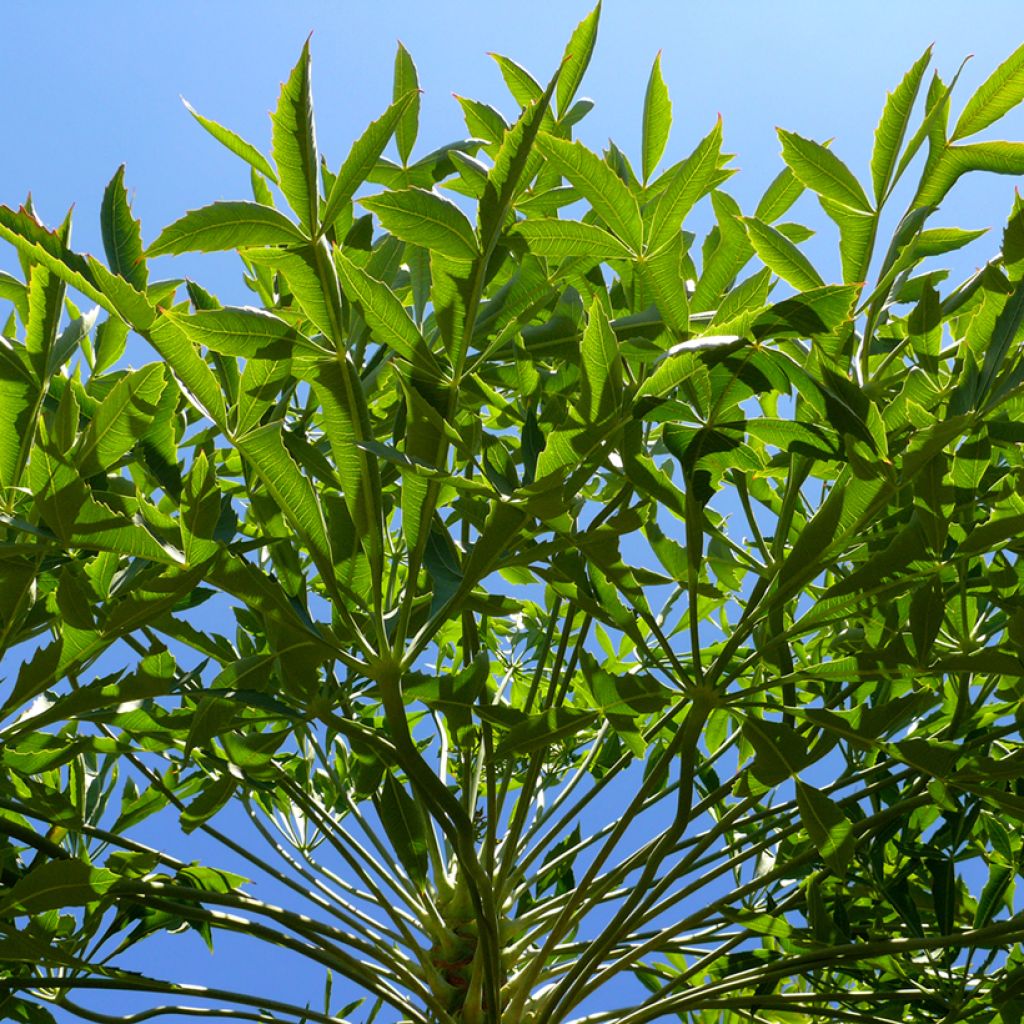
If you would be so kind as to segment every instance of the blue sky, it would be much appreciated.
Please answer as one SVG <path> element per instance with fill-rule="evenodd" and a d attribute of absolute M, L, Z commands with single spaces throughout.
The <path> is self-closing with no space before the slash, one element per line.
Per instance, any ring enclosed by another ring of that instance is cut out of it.
<path fill-rule="evenodd" d="M 306 36 L 312 31 L 319 143 L 333 167 L 341 162 L 352 139 L 388 105 L 396 40 L 401 38 L 418 65 L 423 91 L 419 153 L 466 133 L 453 92 L 490 102 L 511 117 L 514 108 L 488 51 L 503 52 L 546 81 L 561 55 L 568 35 L 590 4 L 549 0 L 484 3 L 446 0 L 434 4 L 297 0 L 284 4 L 176 0 L 174 4 L 8 0 L 4 10 L 5 50 L 0 76 L 9 139 L 0 168 L 0 202 L 16 203 L 31 189 L 43 218 L 52 223 L 74 202 L 77 246 L 99 251 L 98 208 L 104 186 L 122 161 L 147 241 L 185 210 L 219 198 L 248 197 L 247 168 L 199 129 L 183 108 L 179 96 L 264 149 L 269 145 L 269 109 Z M 742 0 L 720 4 L 673 0 L 606 0 L 595 57 L 580 92 L 597 103 L 578 131 L 595 148 L 611 137 L 635 159 L 638 152 L 643 95 L 651 62 L 659 49 L 674 106 L 675 129 L 665 157 L 665 166 L 686 153 L 722 113 L 726 145 L 742 172 L 728 186 L 747 212 L 780 165 L 775 125 L 821 140 L 835 137 L 834 149 L 864 176 L 873 132 L 886 93 L 930 42 L 935 44 L 935 65 L 947 80 L 967 54 L 974 54 L 957 88 L 961 102 L 1021 41 L 1018 4 L 996 0 L 974 7 L 951 1 L 845 4 L 801 0 L 774 5 Z M 1013 181 L 981 176 L 958 187 L 949 206 L 962 226 L 1000 226 L 1008 211 Z M 230 257 L 187 257 L 164 272 L 197 274 L 214 288 L 236 289 L 237 271 Z M 1001 137 L 1024 138 L 1024 113 L 1017 110 L 992 130 Z M 983 239 L 976 247 L 981 262 L 998 241 Z"/>
<path fill-rule="evenodd" d="M 492 103 L 510 117 L 516 113 L 488 51 L 505 53 L 546 81 L 561 56 L 568 35 L 590 4 L 555 0 L 414 3 L 295 0 L 279 5 L 235 0 L 117 3 L 110 0 L 7 0 L 4 6 L 4 54 L 0 67 L 7 144 L 0 159 L 0 202 L 16 206 L 30 190 L 44 219 L 53 224 L 75 203 L 75 247 L 100 252 L 98 210 L 104 186 L 122 162 L 147 242 L 183 211 L 219 199 L 248 197 L 248 169 L 204 133 L 180 104 L 179 95 L 266 151 L 277 90 L 311 30 L 319 142 L 332 167 L 338 166 L 353 138 L 389 104 L 396 39 L 413 53 L 423 89 L 419 154 L 466 134 L 452 91 Z M 991 0 L 973 7 L 953 0 L 869 2 L 854 5 L 805 0 L 771 4 L 742 0 L 712 4 L 680 0 L 606 0 L 596 53 L 580 93 L 597 101 L 578 134 L 595 148 L 611 137 L 635 160 L 638 153 L 642 102 L 650 65 L 658 50 L 674 106 L 675 129 L 664 159 L 666 166 L 688 152 L 722 113 L 726 144 L 741 172 L 728 186 L 747 213 L 781 165 L 775 125 L 832 144 L 858 174 L 865 177 L 872 136 L 885 95 L 927 45 L 935 43 L 935 65 L 947 80 L 967 54 L 975 54 L 962 76 L 953 112 L 989 72 L 1022 41 L 1018 3 Z M 1016 182 L 1008 178 L 980 177 L 958 187 L 940 223 L 997 229 L 957 257 L 963 275 L 994 253 Z M 180 259 L 163 267 L 165 276 L 189 274 L 229 300 L 245 301 L 234 259 L 216 256 Z M 281 966 L 266 966 L 228 944 L 227 974 L 266 981 L 271 991 L 285 991 L 300 980 Z M 198 939 L 156 946 L 182 970 L 216 974 Z M 1016 111 L 997 125 L 996 137 L 1024 139 L 1024 113 Z M 810 200 L 798 210 L 819 227 L 823 219 Z M 0 266 L 15 269 L 13 254 L 0 250 Z"/>

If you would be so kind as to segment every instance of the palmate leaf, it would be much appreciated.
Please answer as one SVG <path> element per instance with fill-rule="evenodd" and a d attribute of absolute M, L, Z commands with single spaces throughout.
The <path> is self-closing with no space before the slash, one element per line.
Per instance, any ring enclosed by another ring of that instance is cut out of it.
<path fill-rule="evenodd" d="M 565 69 L 560 69 L 539 98 L 526 107 L 515 125 L 504 134 L 492 168 L 487 174 L 478 210 L 478 224 L 481 250 L 488 265 L 481 265 L 481 271 L 486 272 L 501 231 L 514 204 L 533 154 L 533 147 L 545 116 L 550 116 L 549 105 L 554 90 Z"/>
<path fill-rule="evenodd" d="M 6 490 L 17 485 L 35 430 L 32 414 L 41 395 L 41 384 L 34 380 L 30 370 L 14 352 L 3 346 L 0 350 L 0 405 L 5 411 L 0 423 L 0 488 Z"/>
<path fill-rule="evenodd" d="M 167 313 L 164 317 L 176 325 L 193 344 L 203 346 L 211 351 L 230 356 L 271 358 L 291 356 L 294 352 L 323 353 L 322 349 L 273 313 L 253 307 L 224 307 L 219 309 L 198 311 L 192 314 Z"/>
<path fill-rule="evenodd" d="M 582 731 L 593 725 L 598 717 L 596 712 L 563 707 L 535 714 L 516 720 L 502 737 L 495 750 L 495 757 L 520 757 L 559 743 L 570 742 Z"/>
<path fill-rule="evenodd" d="M 40 264 L 31 268 L 27 291 L 27 298 L 29 314 L 25 334 L 25 353 L 37 380 L 44 386 L 50 375 L 51 356 L 56 342 L 66 287 L 61 278 Z"/>
<path fill-rule="evenodd" d="M 385 777 L 378 804 L 378 812 L 383 826 L 395 849 L 399 862 L 415 885 L 422 887 L 427 879 L 429 856 L 428 824 L 421 805 L 394 778 L 389 772 Z"/>
<path fill-rule="evenodd" d="M 185 392 L 191 402 L 217 425 L 225 429 L 227 418 L 225 400 L 216 378 L 208 365 L 199 355 L 194 344 L 178 324 L 168 315 L 158 316 L 144 334 L 147 339 L 173 370 L 184 386 Z"/>
<path fill-rule="evenodd" d="M 362 445 L 372 438 L 368 412 L 359 377 L 349 361 L 342 363 L 336 359 L 316 360 L 302 360 L 296 363 L 296 374 L 312 386 L 317 396 L 325 431 L 332 449 L 337 474 L 341 483 L 345 502 L 360 539 L 373 563 L 378 565 L 381 555 L 383 527 L 382 496 L 380 475 L 376 460 Z"/>
<path fill-rule="evenodd" d="M 787 165 L 772 181 L 756 207 L 754 216 L 765 223 L 771 224 L 780 218 L 793 204 L 798 199 L 805 189 L 804 185 Z"/>
<path fill-rule="evenodd" d="M 920 231 L 913 243 L 915 256 L 927 257 L 940 255 L 961 248 L 987 233 L 988 229 L 933 228 Z"/>
<path fill-rule="evenodd" d="M 11 302 L 21 322 L 25 324 L 28 318 L 27 293 L 26 285 L 21 281 L 5 271 L 0 271 L 0 299 Z"/>
<path fill-rule="evenodd" d="M 859 291 L 858 285 L 827 285 L 806 291 L 771 306 L 753 322 L 751 329 L 755 337 L 804 337 L 830 333 L 849 320 Z"/>
<path fill-rule="evenodd" d="M 768 786 L 775 785 L 795 775 L 812 763 L 814 759 L 806 743 L 792 727 L 780 722 L 775 722 L 748 716 L 743 719 L 742 732 L 755 752 L 755 760 L 751 770 L 760 783 Z"/>
<path fill-rule="evenodd" d="M 654 255 L 646 255 L 642 264 L 644 278 L 654 298 L 655 304 L 665 323 L 680 336 L 689 330 L 689 304 L 683 263 L 684 249 L 683 236 L 681 232 L 676 235 L 676 241 L 667 245 Z"/>
<path fill-rule="evenodd" d="M 322 250 L 325 243 L 323 239 L 296 247 L 270 247 L 241 250 L 241 255 L 249 264 L 281 274 L 295 302 L 310 324 L 335 346 L 344 335 L 337 309 L 340 302 L 332 300 L 331 292 L 337 290 L 329 275 L 322 274 L 324 259 L 318 259 L 318 249 Z M 300 334 L 310 333 L 306 324 L 298 324 Z"/>
<path fill-rule="evenodd" d="M 505 83 L 513 97 L 521 108 L 525 108 L 540 98 L 543 92 L 543 88 L 526 69 L 511 59 L 496 53 L 489 54 L 498 65 L 499 70 Z M 554 119 L 549 115 L 544 130 L 548 130 L 554 125 Z"/>
<path fill-rule="evenodd" d="M 51 232 L 31 213 L 23 207 L 16 211 L 0 204 L 0 237 L 12 244 L 25 258 L 41 265 L 66 284 L 70 284 L 89 299 L 100 304 L 105 310 L 114 311 L 111 302 L 96 286 L 94 275 L 87 260 L 70 250 L 66 241 L 68 222 L 60 229 Z"/>
<path fill-rule="evenodd" d="M 618 349 L 618 343 L 599 301 L 595 300 L 589 311 L 587 325 L 584 331 L 580 349 L 581 364 L 580 412 L 586 423 L 598 423 L 618 412 L 622 389 L 622 369 Z"/>

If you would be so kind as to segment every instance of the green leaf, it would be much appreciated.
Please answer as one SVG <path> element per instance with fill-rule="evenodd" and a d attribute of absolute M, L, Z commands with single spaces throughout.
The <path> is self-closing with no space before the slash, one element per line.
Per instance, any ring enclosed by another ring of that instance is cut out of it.
<path fill-rule="evenodd" d="M 137 290 L 145 290 L 148 278 L 148 272 L 144 261 L 139 220 L 133 219 L 124 184 L 125 165 L 122 164 L 106 188 L 101 205 L 101 230 L 105 252 L 112 271 L 128 280 Z"/>
<path fill-rule="evenodd" d="M 455 94 L 455 98 L 462 108 L 468 131 L 473 138 L 482 138 L 492 143 L 500 143 L 509 126 L 500 112 L 488 104 Z"/>
<path fill-rule="evenodd" d="M 580 352 L 581 364 L 580 412 L 586 423 L 599 423 L 618 413 L 622 389 L 622 370 L 617 341 L 599 299 L 595 297 L 588 313 L 588 321 L 583 333 Z"/>
<path fill-rule="evenodd" d="M 871 161 L 871 171 L 875 198 L 878 205 L 882 203 L 891 184 L 896 163 L 906 132 L 923 76 L 931 57 L 932 46 L 929 46 L 922 55 L 907 72 L 897 88 L 887 95 L 881 118 L 875 132 Z"/>
<path fill-rule="evenodd" d="M 233 794 L 238 783 L 229 773 L 212 779 L 205 783 L 199 793 L 183 810 L 180 816 L 181 829 L 187 834 L 192 832 L 224 807 Z"/>
<path fill-rule="evenodd" d="M 29 369 L 11 353 L 7 353 L 0 346 L 0 408 L 4 410 L 0 425 L 0 500 L 6 503 L 9 499 L 7 489 L 17 485 L 35 433 L 34 411 L 40 394 L 41 385 L 32 379 Z"/>
<path fill-rule="evenodd" d="M 25 352 L 39 384 L 45 384 L 51 375 L 52 354 L 55 347 L 66 289 L 64 281 L 40 264 L 30 269 L 28 288 L 29 316 L 25 334 Z"/>
<path fill-rule="evenodd" d="M 184 97 L 180 97 L 187 110 L 210 135 L 246 162 L 257 172 L 276 184 L 277 177 L 271 164 L 259 150 L 231 130 L 199 114 Z"/>
<path fill-rule="evenodd" d="M 305 237 L 290 220 L 272 208 L 256 203 L 244 201 L 219 202 L 191 211 L 165 228 L 146 251 L 146 256 L 175 255 L 192 251 L 210 252 L 231 250 L 250 246 L 285 245 L 306 241 Z"/>
<path fill-rule="evenodd" d="M 821 144 L 782 129 L 777 129 L 781 141 L 783 158 L 798 179 L 808 188 L 825 198 L 855 210 L 871 212 L 871 205 L 861 186 L 849 168 L 830 150 Z"/>
<path fill-rule="evenodd" d="M 121 378 L 99 406 L 75 454 L 75 465 L 81 475 L 88 477 L 104 471 L 112 466 L 142 438 L 157 413 L 159 399 L 166 385 L 163 364 L 152 363 Z"/>
<path fill-rule="evenodd" d="M 774 786 L 795 775 L 811 762 L 806 743 L 792 727 L 784 724 L 746 716 L 741 724 L 743 734 L 755 751 L 755 760 L 751 769 L 755 777 L 765 785 Z"/>
<path fill-rule="evenodd" d="M 183 757 L 188 760 L 192 750 L 204 748 L 210 740 L 232 727 L 238 710 L 230 701 L 208 693 L 201 697 L 191 719 L 191 723 L 185 744 Z"/>
<path fill-rule="evenodd" d="M 1001 64 L 975 92 L 965 106 L 950 137 L 951 142 L 978 133 L 1002 117 L 1024 100 L 1024 45 L 1021 45 Z"/>
<path fill-rule="evenodd" d="M 50 231 L 23 207 L 16 212 L 5 206 L 0 205 L 0 237 L 14 245 L 24 257 L 41 264 L 60 280 L 72 286 L 108 311 L 114 311 L 111 301 L 96 285 L 94 274 L 88 262 L 68 248 L 66 240 L 66 230 Z"/>
<path fill-rule="evenodd" d="M 377 216 L 385 229 L 403 241 L 418 245 L 455 260 L 472 260 L 478 255 L 477 241 L 472 225 L 459 208 L 449 200 L 436 193 L 417 188 L 386 192 L 360 200 L 361 205 Z"/>
<path fill-rule="evenodd" d="M 643 112 L 642 143 L 642 171 L 645 184 L 649 179 L 662 157 L 670 132 L 672 117 L 672 107 L 668 91 L 661 72 L 661 52 L 659 51 L 651 70 L 646 91 Z"/>
<path fill-rule="evenodd" d="M 322 231 L 330 230 L 356 191 L 367 179 L 397 127 L 408 114 L 410 107 L 419 102 L 419 92 L 414 90 L 396 99 L 378 119 L 372 122 L 352 147 L 331 186 L 322 217 Z"/>
<path fill-rule="evenodd" d="M 743 223 L 751 243 L 758 256 L 768 268 L 799 291 L 805 291 L 824 286 L 824 282 L 808 258 L 778 230 L 752 217 L 744 217 Z"/>
<path fill-rule="evenodd" d="M 784 214 L 806 189 L 803 184 L 787 165 L 769 185 L 755 210 L 754 216 L 765 223 L 771 224 Z"/>
<path fill-rule="evenodd" d="M 255 470 L 265 486 L 308 549 L 325 582 L 333 581 L 332 556 L 322 510 L 316 494 L 308 479 L 304 476 L 283 444 L 281 423 L 275 422 L 259 428 L 236 440 L 238 449 Z"/>
<path fill-rule="evenodd" d="M 978 378 L 973 400 L 973 407 L 979 407 L 988 395 L 997 376 L 1009 355 L 1024 319 L 1024 279 L 1018 281 L 1013 292 L 996 319 L 989 342 L 985 350 L 984 359 Z"/>
<path fill-rule="evenodd" d="M 941 255 L 961 248 L 987 233 L 988 228 L 969 230 L 952 227 L 927 229 L 921 231 L 913 242 L 913 250 L 915 257 L 927 257 Z"/>
<path fill-rule="evenodd" d="M 676 167 L 666 172 L 667 185 L 658 198 L 654 207 L 647 233 L 647 248 L 649 253 L 654 254 L 670 243 L 679 231 L 686 216 L 700 198 L 714 187 L 721 160 L 722 122 L 720 117 L 711 132 L 699 143 L 690 156 Z"/>
<path fill-rule="evenodd" d="M 221 545 L 214 539 L 222 510 L 220 491 L 217 485 L 213 464 L 207 459 L 205 452 L 200 452 L 190 468 L 186 476 L 180 504 L 180 521 L 184 551 L 187 561 L 191 565 L 197 565 L 216 555 Z"/>
<path fill-rule="evenodd" d="M 981 928 L 990 923 L 996 914 L 1001 909 L 1014 882 L 1014 868 L 994 862 L 990 865 L 988 878 L 978 899 L 974 918 L 973 927 Z"/>
<path fill-rule="evenodd" d="M 923 174 L 925 178 L 930 168 L 947 144 L 946 133 L 949 114 L 949 100 L 951 92 L 967 60 L 965 60 L 949 85 L 945 85 L 937 73 L 933 73 L 926 98 L 926 113 L 920 125 L 905 147 L 899 161 L 895 174 L 896 179 L 900 178 L 926 140 L 928 144 L 928 155 Z"/>
<path fill-rule="evenodd" d="M 308 38 L 304 45 L 299 59 L 286 82 L 282 85 L 277 107 L 272 116 L 272 154 L 277 167 L 280 188 L 307 235 L 314 236 L 318 228 L 319 191 L 319 161 L 315 132 L 311 86 L 311 60 Z"/>
<path fill-rule="evenodd" d="M 400 41 L 394 62 L 393 85 L 393 105 L 402 102 L 411 92 L 411 98 L 402 107 L 399 115 L 396 119 L 395 134 L 400 159 L 403 165 L 407 165 L 408 159 L 416 140 L 419 124 L 420 92 L 417 71 L 411 56 Z"/>
<path fill-rule="evenodd" d="M 204 360 L 199 356 L 193 343 L 179 325 L 167 315 L 157 317 L 153 324 L 144 334 L 185 387 L 187 396 L 192 403 L 222 429 L 226 429 L 227 414 L 223 394 L 215 376 Z"/>
<path fill-rule="evenodd" d="M 37 509 L 44 522 L 65 544 L 94 551 L 109 551 L 173 565 L 184 562 L 181 553 L 160 542 L 140 523 L 128 518 L 96 499 L 72 464 L 68 452 L 70 443 L 66 437 L 50 438 L 44 435 L 29 464 L 29 480 Z M 62 406 L 67 410 L 71 404 L 62 399 Z M 68 387 L 64 396 L 72 396 L 72 390 Z M 77 410 L 71 410 L 73 418 L 77 418 Z"/>
<path fill-rule="evenodd" d="M 54 860 L 40 864 L 15 883 L 0 900 L 0 915 L 36 914 L 66 907 L 85 906 L 101 898 L 118 880 L 118 876 L 107 870 L 95 868 L 76 858 Z"/>
<path fill-rule="evenodd" d="M 174 322 L 193 343 L 223 355 L 247 358 L 289 358 L 296 350 L 322 354 L 322 350 L 273 313 L 252 307 L 222 307 L 217 309 L 201 310 L 191 314 L 169 313 L 165 317 Z"/>
<path fill-rule="evenodd" d="M 18 316 L 23 324 L 28 321 L 28 313 L 27 290 L 26 285 L 13 276 L 4 271 L 0 271 L 0 299 L 10 301 L 14 306 Z"/>
<path fill-rule="evenodd" d="M 421 804 L 396 781 L 391 773 L 387 773 L 384 778 L 378 806 L 381 823 L 394 849 L 398 861 L 408 874 L 411 881 L 420 889 L 424 888 L 428 876 L 429 852 L 428 823 Z"/>
<path fill-rule="evenodd" d="M 1013 175 L 1024 175 L 1024 142 L 992 141 L 960 145 L 948 145 L 923 179 L 921 188 L 915 200 L 915 206 L 933 206 L 938 205 L 962 175 L 974 171 Z"/>
<path fill-rule="evenodd" d="M 488 262 L 511 211 L 533 153 L 533 147 L 539 130 L 545 116 L 550 117 L 549 106 L 552 93 L 558 79 L 557 75 L 538 99 L 525 108 L 514 126 L 505 133 L 491 169 L 487 175 L 478 209 L 478 221 L 481 250 Z"/>
<path fill-rule="evenodd" d="M 544 258 L 561 259 L 574 257 L 595 262 L 610 259 L 629 259 L 632 255 L 631 251 L 613 235 L 595 224 L 554 218 L 532 218 L 516 224 L 513 230 L 525 239 L 531 252 Z"/>
<path fill-rule="evenodd" d="M 819 790 L 798 779 L 796 783 L 796 796 L 802 822 L 815 846 L 825 862 L 838 876 L 844 877 L 853 858 L 856 844 L 852 824 L 837 804 Z"/>
<path fill-rule="evenodd" d="M 246 249 L 240 253 L 247 263 L 281 275 L 298 308 L 315 330 L 320 332 L 329 342 L 329 347 L 336 347 L 343 335 L 343 329 L 340 323 L 340 297 L 332 277 L 325 249 L 328 243 L 323 238 L 299 247 Z M 308 332 L 308 325 L 299 323 L 300 333 Z"/>
<path fill-rule="evenodd" d="M 379 281 L 339 252 L 334 258 L 341 284 L 349 300 L 359 305 L 368 324 L 382 344 L 386 344 L 428 379 L 437 381 L 441 375 L 441 370 L 425 339 L 401 302 L 386 284 Z"/>
<path fill-rule="evenodd" d="M 640 253 L 644 234 L 638 202 L 624 183 L 606 163 L 579 142 L 572 142 L 542 134 L 537 139 L 538 146 L 558 173 L 569 181 L 591 205 L 595 212 L 622 240 L 633 252 Z"/>
<path fill-rule="evenodd" d="M 835 330 L 850 319 L 853 305 L 859 292 L 857 284 L 846 285 L 828 285 L 803 292 L 773 305 L 757 318 L 752 326 L 752 333 L 758 338 L 787 336 L 796 337 L 811 337 L 818 334 L 827 334 Z"/>
<path fill-rule="evenodd" d="M 557 744 L 571 741 L 582 731 L 594 724 L 598 718 L 597 713 L 566 707 L 559 707 L 529 716 L 513 725 L 505 734 L 495 748 L 495 757 L 524 757 L 536 751 L 545 749 Z"/>
<path fill-rule="evenodd" d="M 601 0 L 575 28 L 566 47 L 562 60 L 556 95 L 557 110 L 559 118 L 563 118 L 574 99 L 591 59 L 596 41 L 601 10 Z"/>
<path fill-rule="evenodd" d="M 312 386 L 316 395 L 324 429 L 330 443 L 345 502 L 359 537 L 375 567 L 380 564 L 383 527 L 381 482 L 376 459 L 362 447 L 363 443 L 373 439 L 362 383 L 350 360 L 326 359 L 313 362 L 303 361 L 296 366 L 296 373 Z"/>
<path fill-rule="evenodd" d="M 909 618 L 909 624 L 919 664 L 926 664 L 945 617 L 945 603 L 941 581 L 934 577 L 916 589 L 911 600 Z"/>
<path fill-rule="evenodd" d="M 496 53 L 488 54 L 496 61 L 505 83 L 513 97 L 521 108 L 525 108 L 540 98 L 543 92 L 541 85 L 522 67 L 514 61 Z M 550 130 L 554 123 L 549 114 L 549 123 L 545 125 L 545 130 Z"/>
<path fill-rule="evenodd" d="M 242 734 L 235 732 L 225 732 L 220 737 L 229 761 L 247 773 L 259 778 L 271 764 L 274 755 L 288 736 L 287 728 L 275 731 Z"/>

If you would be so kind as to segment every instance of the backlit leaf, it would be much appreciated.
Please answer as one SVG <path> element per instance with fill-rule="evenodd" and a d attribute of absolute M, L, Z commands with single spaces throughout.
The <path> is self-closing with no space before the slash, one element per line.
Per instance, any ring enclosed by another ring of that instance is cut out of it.
<path fill-rule="evenodd" d="M 642 153 L 642 171 L 645 183 L 648 180 L 662 157 L 668 139 L 672 116 L 672 107 L 667 88 L 661 73 L 661 55 L 659 51 L 652 67 L 647 87 L 643 110 Z"/>
<path fill-rule="evenodd" d="M 477 240 L 470 222 L 454 203 L 436 193 L 417 188 L 386 192 L 359 200 L 362 205 L 377 216 L 386 230 L 404 241 L 419 245 L 455 260 L 471 260 L 478 254 Z"/>
<path fill-rule="evenodd" d="M 304 231 L 311 236 L 317 232 L 319 222 L 318 199 L 319 160 L 314 123 L 311 87 L 311 60 L 308 38 L 297 63 L 281 89 L 277 107 L 272 116 L 272 151 L 277 170 L 278 183 L 288 203 L 296 214 Z"/>
<path fill-rule="evenodd" d="M 144 259 L 139 220 L 133 219 L 124 183 L 125 168 L 122 164 L 106 188 L 101 206 L 101 228 L 104 247 L 111 270 L 128 280 L 138 290 L 145 290 L 148 274 Z"/>

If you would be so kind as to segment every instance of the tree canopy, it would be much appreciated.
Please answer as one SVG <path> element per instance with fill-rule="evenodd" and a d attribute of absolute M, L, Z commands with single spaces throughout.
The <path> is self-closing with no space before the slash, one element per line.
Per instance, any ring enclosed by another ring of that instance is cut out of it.
<path fill-rule="evenodd" d="M 253 196 L 190 210 L 145 244 L 119 168 L 102 197 L 103 261 L 71 248 L 71 218 L 47 228 L 30 205 L 0 208 L 0 237 L 17 250 L 23 276 L 0 274 L 0 298 L 12 307 L 0 340 L 0 1015 L 45 1024 L 55 1011 L 94 1021 L 204 1016 L 260 1021 L 402 1020 L 422 1024 L 883 1021 L 1020 1021 L 1024 1005 L 1024 921 L 1014 903 L 1024 812 L 1019 714 L 1024 674 L 1024 204 L 1008 195 L 1008 223 L 983 268 L 953 284 L 942 258 L 983 233 L 942 224 L 941 203 L 965 173 L 1024 174 L 1024 143 L 975 138 L 1024 99 L 1024 46 L 997 68 L 951 122 L 951 91 L 924 53 L 886 99 L 863 180 L 826 145 L 780 129 L 782 168 L 754 210 L 744 213 L 726 188 L 733 173 L 719 121 L 684 158 L 662 170 L 673 110 L 657 59 L 648 79 L 639 163 L 612 144 L 597 154 L 572 135 L 593 104 L 577 95 L 597 37 L 599 6 L 578 25 L 549 84 L 497 55 L 515 116 L 460 96 L 468 137 L 419 155 L 417 68 L 400 46 L 392 102 L 337 163 L 320 156 L 314 126 L 309 43 L 281 90 L 268 154 L 189 107 L 199 124 L 249 166 Z M 215 946 L 230 934 L 324 969 L 325 993 L 208 988 L 139 964 L 135 948 L 168 931 Z M 230 307 L 192 278 L 151 278 L 157 257 L 237 252 L 253 305 Z M 793 209 L 814 213 L 838 246 L 839 280 L 813 264 Z M 202 833 L 224 856 L 196 860 L 189 837 Z M 697 206 L 714 218 L 701 239 L 685 226 Z"/>

